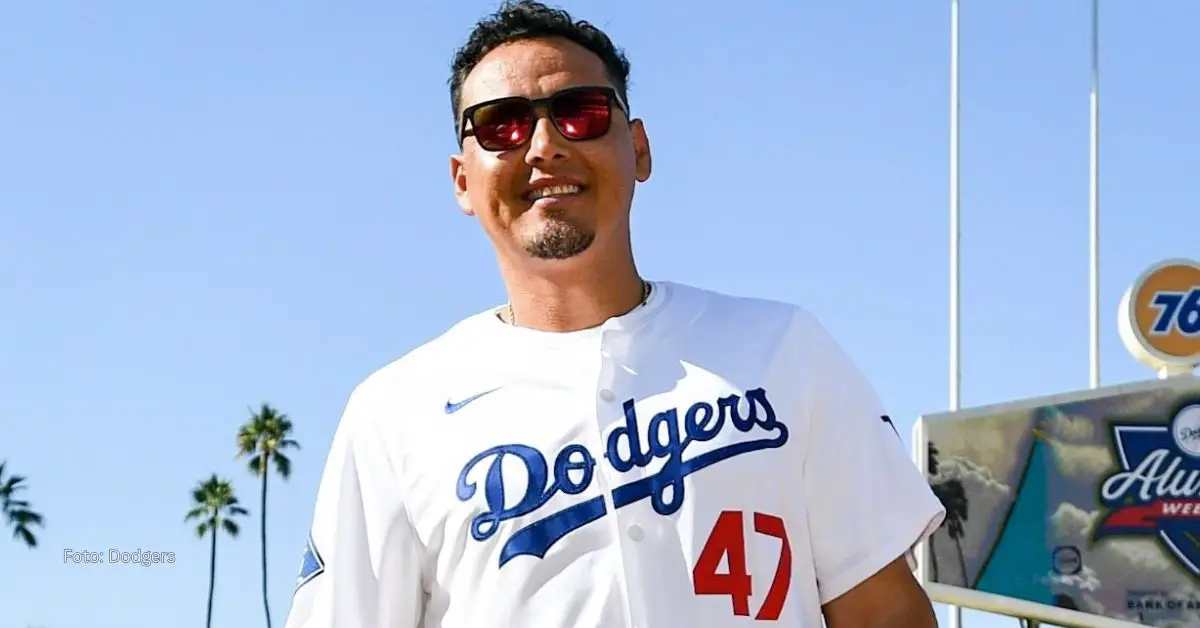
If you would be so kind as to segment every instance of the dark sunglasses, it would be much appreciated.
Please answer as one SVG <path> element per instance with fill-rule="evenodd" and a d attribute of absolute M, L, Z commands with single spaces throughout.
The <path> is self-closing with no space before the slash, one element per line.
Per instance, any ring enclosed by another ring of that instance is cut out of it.
<path fill-rule="evenodd" d="M 459 146 L 467 136 L 474 136 L 481 148 L 491 151 L 506 151 L 516 149 L 529 141 L 539 116 L 539 111 L 545 110 L 554 127 L 566 140 L 583 141 L 596 139 L 606 134 L 610 129 L 614 103 L 628 118 L 628 110 L 614 89 L 609 87 L 578 87 L 564 90 L 542 99 L 533 100 L 522 97 L 507 97 L 476 104 L 464 110 L 460 125 Z"/>

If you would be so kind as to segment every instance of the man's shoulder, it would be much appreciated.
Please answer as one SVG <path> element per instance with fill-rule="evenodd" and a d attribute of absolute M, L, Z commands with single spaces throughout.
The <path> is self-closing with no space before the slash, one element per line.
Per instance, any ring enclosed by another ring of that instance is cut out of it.
<path fill-rule="evenodd" d="M 670 322 L 670 334 L 686 333 L 688 343 L 705 346 L 732 356 L 747 355 L 771 355 L 781 368 L 811 368 L 806 366 L 814 362 L 826 363 L 841 349 L 816 313 L 804 305 L 777 299 L 726 292 L 680 284 L 671 284 L 672 299 L 678 298 L 678 314 Z"/>
<path fill-rule="evenodd" d="M 672 294 L 680 301 L 693 304 L 696 310 L 703 312 L 703 318 L 716 324 L 734 327 L 745 330 L 791 329 L 817 323 L 815 316 L 803 305 L 782 300 L 699 287 L 682 283 L 670 282 Z"/>
<path fill-rule="evenodd" d="M 482 327 L 486 323 L 482 318 L 493 314 L 489 311 L 471 315 L 459 321 L 444 331 L 370 373 L 354 389 L 352 397 L 359 400 L 405 399 L 407 403 L 418 402 L 424 396 L 428 396 L 461 373 L 472 355 L 481 353 L 486 339 Z"/>

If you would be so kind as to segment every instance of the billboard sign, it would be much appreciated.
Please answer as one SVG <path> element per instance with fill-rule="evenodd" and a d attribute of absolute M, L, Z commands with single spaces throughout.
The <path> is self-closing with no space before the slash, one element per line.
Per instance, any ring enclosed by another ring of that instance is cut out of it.
<path fill-rule="evenodd" d="M 1056 624 L 1091 628 L 1144 626 L 1200 628 L 1200 379 L 1187 375 L 1150 382 L 1108 387 L 920 417 L 913 428 L 916 459 L 948 511 L 944 524 L 923 547 L 919 574 L 932 598 L 940 602 Z"/>

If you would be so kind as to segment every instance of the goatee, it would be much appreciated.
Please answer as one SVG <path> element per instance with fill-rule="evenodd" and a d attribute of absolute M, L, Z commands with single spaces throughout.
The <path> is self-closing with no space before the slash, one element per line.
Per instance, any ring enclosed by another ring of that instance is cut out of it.
<path fill-rule="evenodd" d="M 595 238 L 595 234 L 564 220 L 556 219 L 547 222 L 537 234 L 525 242 L 525 250 L 535 258 L 546 260 L 562 260 L 571 258 L 584 252 L 590 247 Z"/>

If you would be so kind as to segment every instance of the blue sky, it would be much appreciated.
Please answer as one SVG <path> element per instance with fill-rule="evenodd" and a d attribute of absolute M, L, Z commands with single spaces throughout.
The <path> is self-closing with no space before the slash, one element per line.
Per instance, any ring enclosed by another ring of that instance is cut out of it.
<path fill-rule="evenodd" d="M 454 147 L 445 83 L 450 54 L 492 2 L 178 3 L 5 2 L 0 27 L 0 456 L 30 480 L 30 497 L 49 519 L 37 552 L 1 543 L 0 628 L 140 628 L 201 625 L 206 610 L 208 547 L 182 522 L 192 485 L 213 471 L 234 480 L 243 500 L 257 504 L 255 481 L 234 458 L 234 433 L 252 406 L 267 400 L 294 418 L 302 445 L 290 483 L 276 486 L 269 507 L 271 602 L 276 626 L 283 624 L 326 450 L 346 396 L 360 379 L 469 314 L 505 300 L 487 241 L 453 202 L 446 159 Z M 632 106 L 647 122 L 657 170 L 635 199 L 636 251 L 647 276 L 800 303 L 816 312 L 868 372 L 904 432 L 918 414 L 943 410 L 947 403 L 947 188 L 948 2 L 790 2 L 654 4 L 630 1 L 565 5 L 609 31 L 633 60 Z M 1087 387 L 1088 2 L 967 2 L 962 13 L 963 405 L 973 405 Z M 1104 384 L 1148 377 L 1119 344 L 1114 315 L 1120 294 L 1146 266 L 1164 257 L 1196 254 L 1200 85 L 1194 79 L 1200 2 L 1160 0 L 1104 4 L 1102 355 Z M 249 520 L 242 540 L 220 540 L 214 627 L 262 626 L 256 520 Z M 148 568 L 62 564 L 63 548 L 173 551 L 178 562 Z M 1016 625 L 968 612 L 967 626 Z"/>

